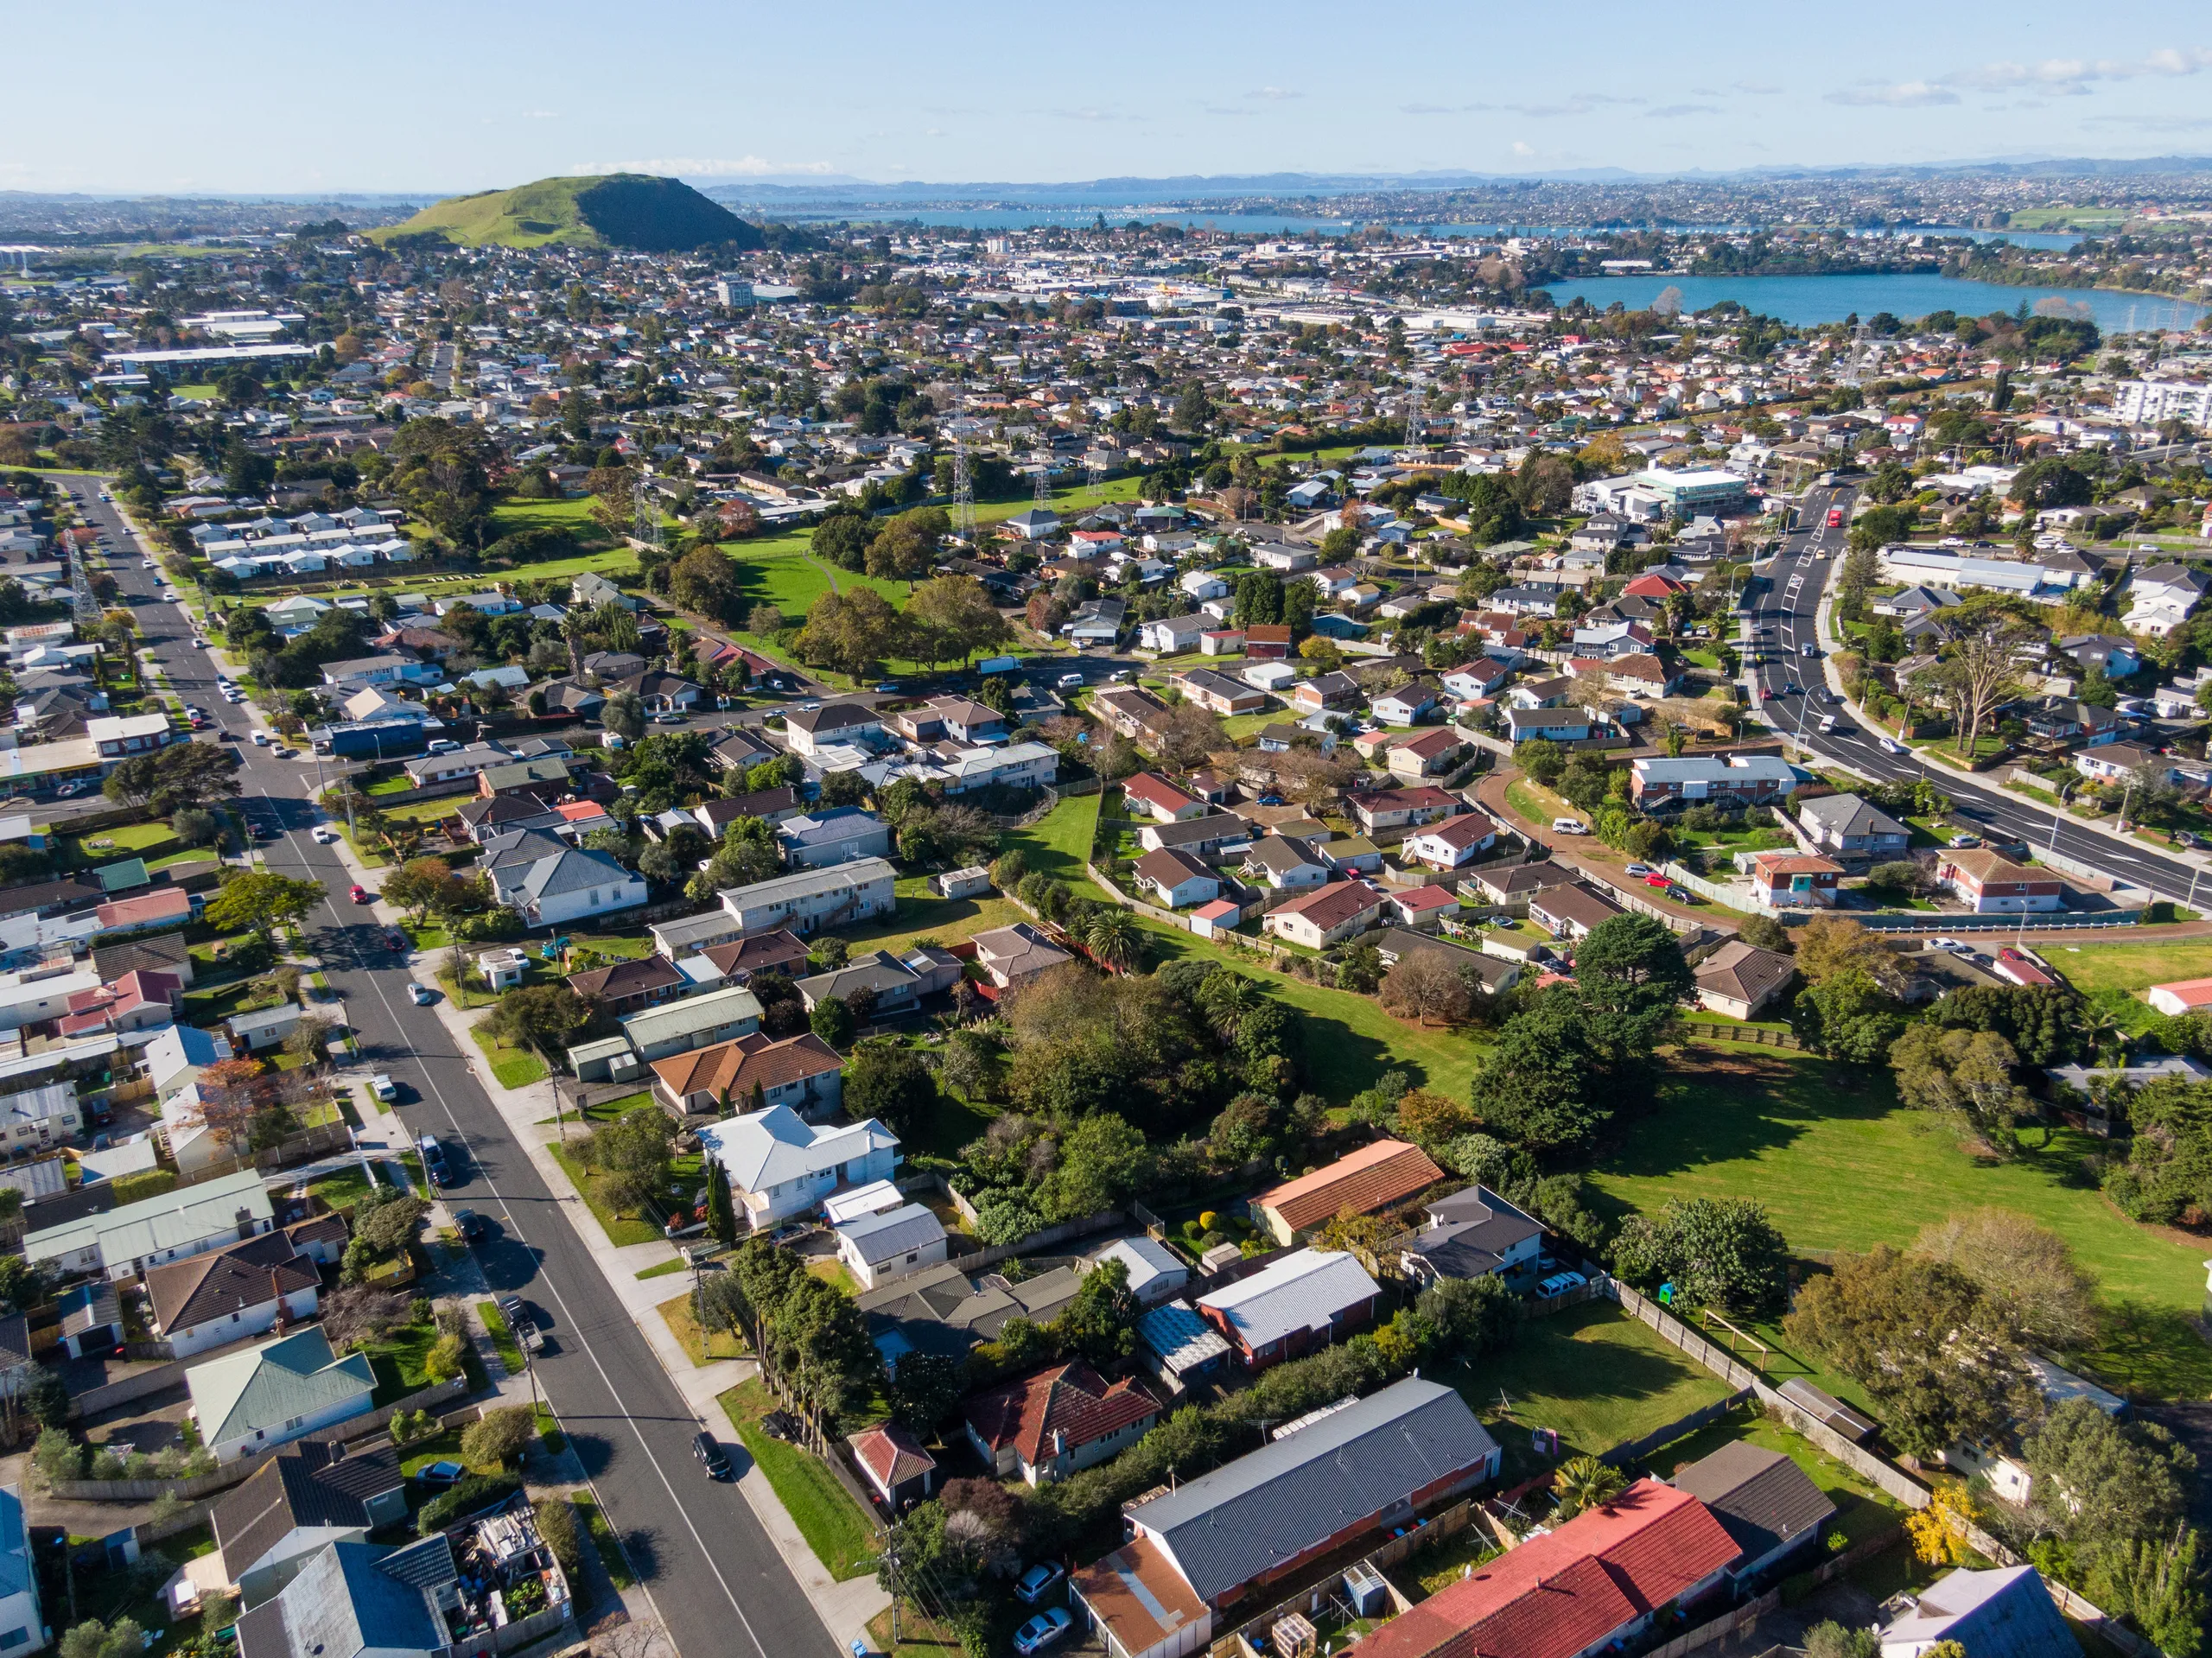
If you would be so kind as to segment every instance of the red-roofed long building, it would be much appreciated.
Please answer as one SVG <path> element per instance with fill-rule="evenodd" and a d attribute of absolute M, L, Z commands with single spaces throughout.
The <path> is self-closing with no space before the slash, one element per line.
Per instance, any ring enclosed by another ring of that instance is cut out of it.
<path fill-rule="evenodd" d="M 1670 1606 L 1694 1600 L 1718 1586 L 1740 1550 L 1718 1520 L 1698 1499 L 1664 1483 L 1643 1478 L 1609 1504 L 1586 1511 L 1547 1534 L 1529 1539 L 1370 1635 L 1360 1645 L 1361 1658 L 1578 1658 L 1638 1635 L 1657 1613 Z"/>

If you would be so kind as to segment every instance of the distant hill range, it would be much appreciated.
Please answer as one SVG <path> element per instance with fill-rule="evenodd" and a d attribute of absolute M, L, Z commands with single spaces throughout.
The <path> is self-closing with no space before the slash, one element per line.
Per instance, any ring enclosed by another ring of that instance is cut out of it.
<path fill-rule="evenodd" d="M 370 232 L 383 245 L 420 238 L 438 238 L 457 245 L 526 248 L 554 245 L 615 248 L 656 252 L 684 251 L 712 245 L 757 250 L 765 245 L 761 231 L 679 180 L 636 174 L 550 178 L 512 188 L 450 198 L 434 204 L 404 221 Z"/>

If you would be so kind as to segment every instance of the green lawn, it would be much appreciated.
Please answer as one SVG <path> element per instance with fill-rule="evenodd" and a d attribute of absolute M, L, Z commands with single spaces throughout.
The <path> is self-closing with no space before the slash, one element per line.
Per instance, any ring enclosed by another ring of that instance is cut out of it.
<path fill-rule="evenodd" d="M 1020 849 L 1029 868 L 1054 877 L 1103 898 L 1103 894 L 1090 887 L 1082 867 L 1089 856 L 1103 799 L 1099 792 L 1084 796 L 1065 797 L 1051 812 L 1027 829 L 1004 836 L 1004 849 Z"/>
<path fill-rule="evenodd" d="M 477 1310 L 489 1337 L 511 1376 L 524 1374 L 526 1362 L 523 1350 L 495 1300 L 488 1299 L 477 1303 Z"/>
<path fill-rule="evenodd" d="M 2103 1145 L 2062 1129 L 2045 1147 L 2031 1130 L 2021 1157 L 2004 1163 L 1970 1157 L 1942 1122 L 1898 1104 L 1889 1075 L 1799 1056 L 1698 1045 L 1688 1050 L 1661 1090 L 1659 1107 L 1592 1174 L 1596 1186 L 1615 1210 L 1657 1211 L 1669 1197 L 1752 1196 L 1763 1203 L 1796 1251 L 1824 1253 L 1909 1242 L 1923 1225 L 1973 1208 L 1993 1206 L 2024 1213 L 2063 1236 L 2102 1284 L 2112 1323 L 2096 1348 L 2079 1357 L 2107 1382 L 2148 1398 L 2201 1398 L 2212 1392 L 2212 1352 L 2190 1323 L 2202 1304 L 2203 1245 L 2132 1223 L 2113 1209 L 2082 1174 L 2081 1160 Z"/>
<path fill-rule="evenodd" d="M 940 1083 L 931 1111 L 902 1135 L 902 1146 L 909 1156 L 928 1155 L 957 1159 L 963 1147 L 982 1134 L 997 1111 L 992 1107 L 968 1102 Z"/>
<path fill-rule="evenodd" d="M 524 1087 L 544 1079 L 549 1072 L 538 1055 L 492 1037 L 480 1026 L 472 1028 L 471 1035 L 491 1064 L 494 1077 L 500 1085 L 509 1089 Z"/>
<path fill-rule="evenodd" d="M 896 607 L 903 607 L 908 594 L 906 582 L 869 576 L 812 560 L 809 556 L 811 530 L 796 530 L 726 546 L 738 568 L 741 594 L 747 604 L 773 603 L 791 623 L 801 621 L 816 600 L 831 589 L 833 574 L 837 590 L 849 592 L 859 588 L 872 588 Z"/>
<path fill-rule="evenodd" d="M 658 1312 L 693 1363 L 704 1366 L 717 1360 L 742 1357 L 747 1350 L 736 1336 L 726 1329 L 703 1330 L 694 1315 L 691 1293 L 688 1291 L 658 1305 Z"/>
<path fill-rule="evenodd" d="M 594 1498 L 588 1493 L 578 1491 L 571 1494 L 571 1500 L 613 1585 L 619 1591 L 635 1586 L 637 1580 L 616 1534 Z"/>
<path fill-rule="evenodd" d="M 896 881 L 897 902 L 893 917 L 863 928 L 839 931 L 855 953 L 880 949 L 899 952 L 922 937 L 930 937 L 947 944 L 1027 919 L 1026 914 L 1012 900 L 994 895 L 963 899 L 945 899 L 931 893 L 926 876 L 907 876 Z"/>
<path fill-rule="evenodd" d="M 2122 943 L 2096 943 L 2074 947 L 2059 946 L 2046 951 L 2054 964 L 2075 987 L 2087 994 L 2109 989 L 2132 994 L 2142 992 L 2152 985 L 2212 975 L 2212 937 Z"/>
<path fill-rule="evenodd" d="M 616 1213 L 600 1193 L 601 1178 L 586 1171 L 566 1147 L 556 1142 L 547 1148 L 566 1172 L 614 1246 L 619 1247 L 656 1241 L 662 1236 L 659 1229 L 648 1221 Z"/>
<path fill-rule="evenodd" d="M 1529 1433 L 1535 1428 L 1556 1429 L 1560 1439 L 1560 1457 L 1599 1453 L 1642 1437 L 1728 1395 L 1728 1386 L 1609 1300 L 1594 1300 L 1554 1315 L 1528 1321 L 1512 1348 L 1471 1366 L 1448 1365 L 1433 1374 L 1459 1388 L 1507 1452 L 1506 1483 L 1554 1465 L 1551 1458 L 1532 1450 Z"/>
<path fill-rule="evenodd" d="M 690 1270 L 685 1261 L 677 1258 L 638 1271 L 633 1276 L 641 1280 L 667 1276 Z"/>
<path fill-rule="evenodd" d="M 1679 1469 L 1736 1441 L 1742 1440 L 1788 1455 L 1836 1506 L 1838 1513 L 1829 1524 L 1853 1546 L 1900 1529 L 1905 1510 L 1901 1504 L 1800 1436 L 1759 1413 L 1739 1412 L 1660 1449 L 1643 1464 L 1654 1477 L 1670 1478 Z"/>
<path fill-rule="evenodd" d="M 760 1426 L 760 1419 L 775 1407 L 773 1399 L 760 1382 L 748 1382 L 721 1395 L 719 1400 L 739 1437 L 823 1566 L 840 1582 L 874 1570 L 877 1538 L 876 1525 L 812 1453 L 771 1438 Z"/>

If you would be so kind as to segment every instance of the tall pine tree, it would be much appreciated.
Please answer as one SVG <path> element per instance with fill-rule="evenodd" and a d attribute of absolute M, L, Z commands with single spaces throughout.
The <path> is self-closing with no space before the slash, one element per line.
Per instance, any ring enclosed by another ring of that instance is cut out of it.
<path fill-rule="evenodd" d="M 710 1159 L 708 1198 L 708 1227 L 711 1235 L 726 1248 L 735 1247 L 737 1223 L 728 1172 L 719 1159 Z"/>

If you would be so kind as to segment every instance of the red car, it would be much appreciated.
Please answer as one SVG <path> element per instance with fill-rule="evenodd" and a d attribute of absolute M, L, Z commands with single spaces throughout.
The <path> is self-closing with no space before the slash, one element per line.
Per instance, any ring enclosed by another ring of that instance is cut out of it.
<path fill-rule="evenodd" d="M 1673 884 L 1669 877 L 1656 872 L 1645 875 L 1643 879 L 1647 886 L 1661 889 L 1668 888 Z"/>
<path fill-rule="evenodd" d="M 350 897 L 356 905 L 372 902 L 374 897 L 358 883 L 350 887 Z"/>
<path fill-rule="evenodd" d="M 1827 516 L 1827 527 L 1841 527 L 1844 522 L 1843 510 L 1840 508 L 1831 508 Z"/>

